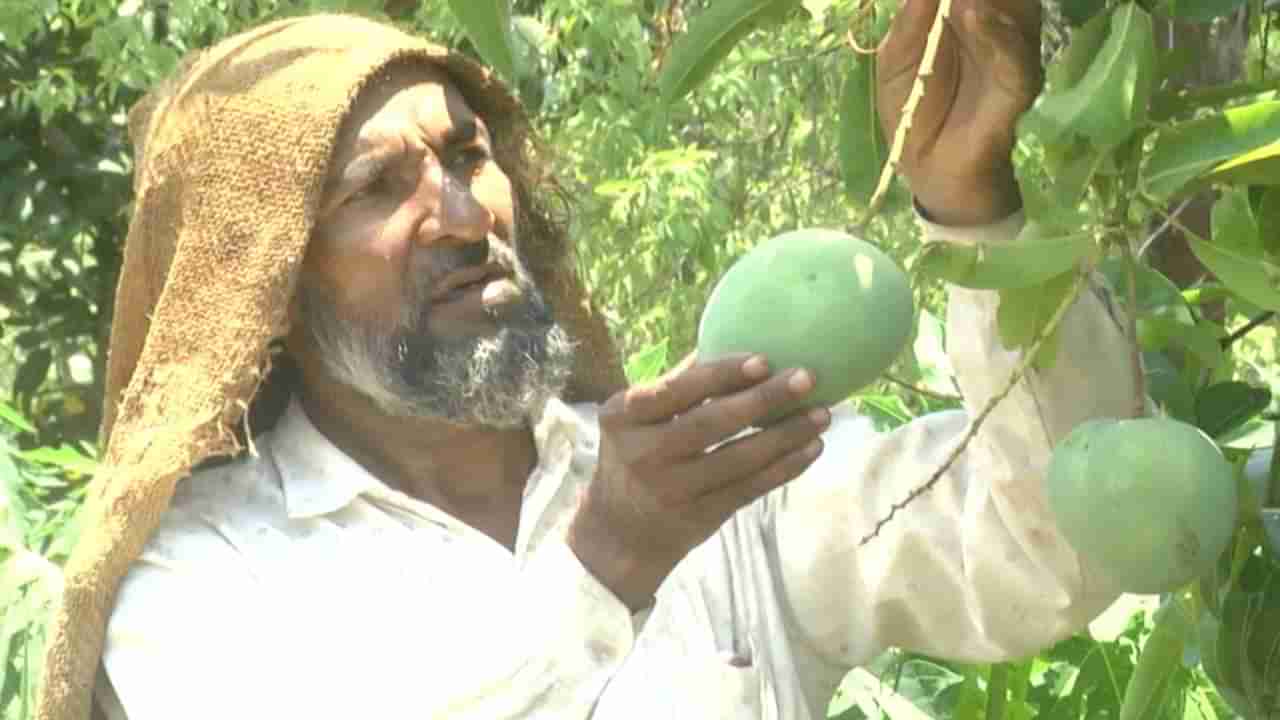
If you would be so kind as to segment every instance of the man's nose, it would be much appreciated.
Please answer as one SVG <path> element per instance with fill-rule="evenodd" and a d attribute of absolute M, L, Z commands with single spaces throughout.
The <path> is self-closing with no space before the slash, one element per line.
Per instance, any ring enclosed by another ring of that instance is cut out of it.
<path fill-rule="evenodd" d="M 434 211 L 422 221 L 418 235 L 418 242 L 423 245 L 459 245 L 485 241 L 493 230 L 495 222 L 494 214 L 481 203 L 472 192 L 470 187 L 436 163 L 424 174 L 423 191 L 429 192 L 434 188 L 438 194 L 436 202 L 425 203 L 429 207 L 434 207 Z"/>

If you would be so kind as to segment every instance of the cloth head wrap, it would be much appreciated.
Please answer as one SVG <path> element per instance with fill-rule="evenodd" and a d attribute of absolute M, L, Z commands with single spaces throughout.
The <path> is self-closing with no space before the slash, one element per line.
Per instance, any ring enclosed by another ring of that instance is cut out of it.
<path fill-rule="evenodd" d="M 287 333 L 287 312 L 341 126 L 362 89 L 394 64 L 424 63 L 444 69 L 493 132 L 496 159 L 513 181 L 521 253 L 564 327 L 579 345 L 566 400 L 599 402 L 626 383 L 603 318 L 593 307 L 571 261 L 571 249 L 562 231 L 539 208 L 533 186 L 527 121 L 516 101 L 489 71 L 461 55 L 380 24 L 353 16 L 321 15 L 271 22 L 188 56 L 172 77 L 141 100 L 129 113 L 129 131 L 135 150 L 134 206 L 117 293 L 107 372 L 102 464 L 83 510 L 81 536 L 66 566 L 64 592 L 52 615 L 37 717 L 43 720 L 89 719 L 105 629 L 118 585 L 156 528 L 179 482 L 204 460 L 234 455 L 243 448 L 251 403 L 267 383 L 274 341 Z"/>

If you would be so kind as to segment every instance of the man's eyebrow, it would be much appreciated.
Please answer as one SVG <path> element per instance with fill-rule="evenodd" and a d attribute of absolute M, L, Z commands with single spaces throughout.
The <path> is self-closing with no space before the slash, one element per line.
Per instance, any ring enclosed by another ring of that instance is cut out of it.
<path fill-rule="evenodd" d="M 479 134 L 478 124 L 473 117 L 462 121 L 449 128 L 444 135 L 443 140 L 445 146 L 465 145 L 474 142 L 477 138 Z"/>
<path fill-rule="evenodd" d="M 370 150 L 357 155 L 342 166 L 340 174 L 336 179 L 337 187 L 359 186 L 371 181 L 379 175 L 396 154 L 396 151 L 382 150 Z"/>

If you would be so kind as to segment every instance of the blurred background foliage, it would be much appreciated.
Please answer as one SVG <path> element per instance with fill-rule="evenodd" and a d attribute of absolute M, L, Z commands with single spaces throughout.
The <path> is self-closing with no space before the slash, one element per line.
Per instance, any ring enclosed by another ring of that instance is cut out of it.
<path fill-rule="evenodd" d="M 96 458 L 107 331 L 130 207 L 132 160 L 124 121 L 129 107 L 188 51 L 268 19 L 319 11 L 345 11 L 380 17 L 464 49 L 471 46 L 443 0 L 4 0 L 0 5 L 0 605 L 0 719 L 29 717 L 43 642 L 43 616 L 60 583 L 59 567 L 76 539 L 75 514 Z M 656 74 L 676 38 L 708 0 L 516 0 L 513 6 L 516 85 L 544 138 L 572 206 L 579 267 L 608 316 L 634 381 L 653 377 L 692 350 L 698 316 L 714 281 L 746 249 L 779 232 L 805 226 L 852 228 L 858 211 L 846 200 L 837 148 L 838 101 L 851 61 L 846 32 L 862 4 L 851 0 L 807 0 L 796 7 L 794 21 L 747 36 L 696 93 L 668 106 L 657 101 Z M 1150 626 L 1150 608 L 1138 603 L 1120 607 L 1117 617 L 1035 658 L 1009 665 L 970 667 L 891 652 L 870 668 L 853 672 L 832 707 L 833 717 L 987 717 L 989 688 L 1021 687 L 995 717 L 1116 718 L 1122 690 Z M 918 287 L 921 315 L 914 344 L 890 375 L 855 400 L 885 428 L 921 414 L 956 405 L 941 326 L 942 296 L 936 283 Z M 1239 2 L 1196 23 L 1162 23 L 1162 32 L 1181 48 L 1211 48 L 1233 77 L 1261 78 L 1280 61 L 1280 33 L 1270 30 L 1275 9 L 1260 2 Z M 919 250 L 919 237 L 907 196 L 900 188 L 863 233 L 909 269 Z M 1264 322 L 1234 345 L 1232 373 L 1277 390 L 1275 329 Z M 1188 666 L 1178 717 L 1234 717 L 1200 673 Z M 1044 56 L 1051 58 L 1069 36 L 1064 14 L 1089 12 L 1086 0 L 1048 6 Z M 1155 253 L 1184 287 L 1203 280 L 1204 273 L 1171 237 Z M 1223 328 L 1241 326 L 1257 309 L 1225 303 L 1214 311 Z M 1018 163 L 1036 168 L 1041 150 L 1023 146 Z M 1260 420 L 1248 429 L 1270 442 L 1270 425 Z M 892 0 L 876 0 L 881 18 L 895 9 Z"/>

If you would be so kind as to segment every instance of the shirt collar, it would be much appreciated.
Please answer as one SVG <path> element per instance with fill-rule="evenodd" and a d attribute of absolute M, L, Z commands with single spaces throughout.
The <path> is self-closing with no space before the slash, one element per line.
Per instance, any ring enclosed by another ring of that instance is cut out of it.
<path fill-rule="evenodd" d="M 280 475 L 286 512 L 291 519 L 320 516 L 340 510 L 363 493 L 376 492 L 386 493 L 392 490 L 334 444 L 313 425 L 295 396 L 275 427 L 269 445 Z M 558 461 L 580 445 L 594 451 L 594 414 L 589 407 L 569 406 L 557 399 L 550 399 L 533 427 L 538 462 L 531 478 L 563 480 L 562 473 L 549 471 L 548 464 Z M 526 491 L 526 499 L 536 490 L 530 486 Z"/>

